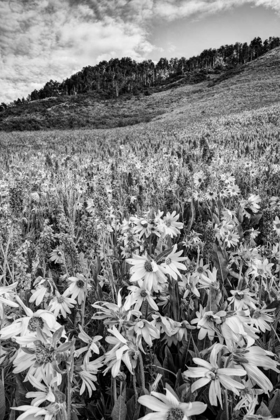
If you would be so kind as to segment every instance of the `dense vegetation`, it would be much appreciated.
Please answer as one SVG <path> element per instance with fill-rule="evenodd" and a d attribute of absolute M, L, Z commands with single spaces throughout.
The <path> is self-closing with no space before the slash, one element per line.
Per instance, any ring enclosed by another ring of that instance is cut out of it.
<path fill-rule="evenodd" d="M 146 419 L 177 420 L 193 414 L 192 420 L 243 419 L 279 417 L 279 347 L 280 186 L 280 108 L 277 104 L 263 109 L 198 121 L 185 128 L 174 120 L 114 130 L 54 131 L 35 133 L 3 133 L 0 140 L 0 206 L 1 346 L 0 417 L 4 417 L 4 399 L 7 419 L 17 413 L 41 420 L 75 419 L 136 420 L 145 415 Z"/>

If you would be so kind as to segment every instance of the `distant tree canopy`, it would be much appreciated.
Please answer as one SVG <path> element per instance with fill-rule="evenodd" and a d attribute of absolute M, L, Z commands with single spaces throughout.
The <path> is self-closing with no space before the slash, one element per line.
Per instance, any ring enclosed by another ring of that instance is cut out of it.
<path fill-rule="evenodd" d="M 137 62 L 128 57 L 120 59 L 116 58 L 109 61 L 103 61 L 95 66 L 88 66 L 61 83 L 51 80 L 40 90 L 35 90 L 28 96 L 27 100 L 33 101 L 46 98 L 64 95 L 72 95 L 90 92 L 91 91 L 99 93 L 102 97 L 109 98 L 119 97 L 120 95 L 127 94 L 137 95 L 139 91 L 149 95 L 148 88 L 161 85 L 167 79 L 171 79 L 175 77 L 186 76 L 192 73 L 227 70 L 251 61 L 257 58 L 276 47 L 280 46 L 280 37 L 271 37 L 263 42 L 260 37 L 256 37 L 249 44 L 245 43 L 238 43 L 222 46 L 218 49 L 209 49 L 205 50 L 199 55 L 187 59 L 184 57 L 167 59 L 162 57 L 156 65 L 152 60 L 146 60 L 142 62 Z M 20 105 L 25 101 L 20 99 L 14 101 L 14 105 Z M 0 110 L 4 108 L 2 103 Z"/>

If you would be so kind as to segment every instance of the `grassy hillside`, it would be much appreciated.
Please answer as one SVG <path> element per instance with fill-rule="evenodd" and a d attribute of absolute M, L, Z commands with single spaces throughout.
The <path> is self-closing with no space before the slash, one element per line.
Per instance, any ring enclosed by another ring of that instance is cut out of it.
<path fill-rule="evenodd" d="M 49 98 L 32 102 L 18 107 L 8 109 L 0 114 L 0 130 L 8 131 L 19 130 L 35 130 L 93 128 L 101 129 L 106 128 L 122 127 L 150 121 L 177 121 L 181 124 L 188 124 L 214 116 L 227 115 L 247 110 L 252 110 L 278 103 L 280 95 L 280 46 L 252 62 L 220 75 L 210 75 L 207 80 L 194 84 L 188 84 L 182 79 L 165 86 L 163 91 L 154 93 L 148 96 L 129 97 L 112 100 L 100 100 L 93 94 L 87 94 L 54 98 Z"/>

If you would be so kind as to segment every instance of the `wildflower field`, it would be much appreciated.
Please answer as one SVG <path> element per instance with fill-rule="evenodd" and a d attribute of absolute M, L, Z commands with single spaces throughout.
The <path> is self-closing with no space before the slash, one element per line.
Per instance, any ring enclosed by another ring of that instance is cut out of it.
<path fill-rule="evenodd" d="M 267 419 L 280 417 L 280 325 L 280 141 L 280 107 L 275 106 L 227 117 L 215 118 L 183 128 L 175 121 L 107 131 L 12 133 L 0 135 L 0 323 L 0 419 L 54 420 L 79 419 L 108 420 Z"/>

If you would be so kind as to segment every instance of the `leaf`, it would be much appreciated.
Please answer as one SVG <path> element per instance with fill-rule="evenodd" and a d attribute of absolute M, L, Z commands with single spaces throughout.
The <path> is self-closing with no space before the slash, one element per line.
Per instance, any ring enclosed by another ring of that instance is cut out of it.
<path fill-rule="evenodd" d="M 221 248 L 221 247 L 214 243 L 213 246 L 212 258 L 215 266 L 217 270 L 217 278 L 223 282 L 224 283 L 229 273 L 227 266 L 228 262 L 228 256 L 226 251 Z"/>
<path fill-rule="evenodd" d="M 114 406 L 111 414 L 112 420 L 123 420 L 126 418 L 127 412 L 127 408 L 126 404 L 125 399 L 122 395 L 120 395 L 117 400 Z"/>
<path fill-rule="evenodd" d="M 165 357 L 163 362 L 163 366 L 165 370 L 166 369 L 172 372 L 176 373 L 177 371 L 176 367 L 175 367 L 172 355 L 168 347 L 166 345 L 165 350 Z M 164 371 L 164 375 L 168 374 L 168 372 Z"/>
<path fill-rule="evenodd" d="M 26 398 L 26 394 L 28 391 L 28 390 L 23 384 L 20 374 L 15 374 L 16 384 L 15 399 L 16 407 L 23 405 L 28 405 L 30 401 L 30 400 Z"/>
<path fill-rule="evenodd" d="M 157 263 L 158 263 L 162 260 L 164 259 L 172 252 L 174 247 L 172 246 L 173 247 L 169 248 L 166 250 L 162 252 L 158 255 L 156 256 L 155 261 Z"/>
<path fill-rule="evenodd" d="M 271 417 L 272 415 L 270 411 L 264 402 L 262 402 L 256 413 L 258 415 L 265 417 Z"/>
<path fill-rule="evenodd" d="M 275 416 L 280 416 L 280 390 L 278 389 L 276 389 L 273 394 L 273 396 L 269 402 L 269 409 L 272 415 Z"/>
<path fill-rule="evenodd" d="M 173 279 L 172 283 L 171 283 L 169 288 L 170 298 L 170 303 L 172 310 L 173 318 L 175 321 L 179 321 L 180 319 L 180 313 L 179 315 L 180 309 L 180 299 L 178 287 L 178 282 Z"/>
<path fill-rule="evenodd" d="M 4 386 L 2 381 L 0 379 L 0 420 L 3 420 L 5 416 L 5 411 L 6 407 L 5 406 L 5 391 Z"/>

